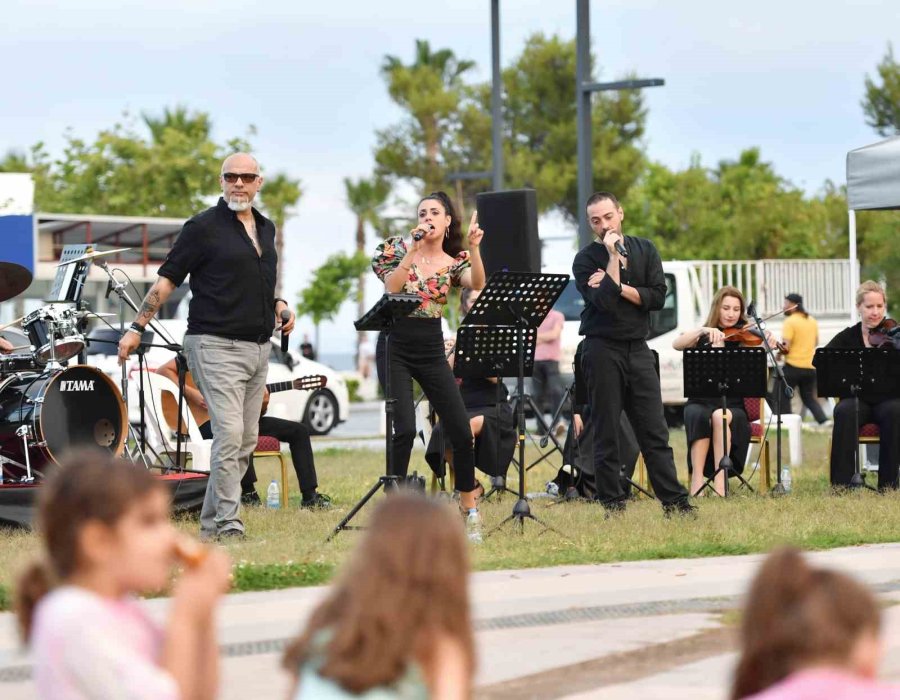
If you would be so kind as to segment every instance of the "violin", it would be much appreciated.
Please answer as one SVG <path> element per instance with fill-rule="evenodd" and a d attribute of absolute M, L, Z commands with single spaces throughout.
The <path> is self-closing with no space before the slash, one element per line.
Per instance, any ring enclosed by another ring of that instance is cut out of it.
<path fill-rule="evenodd" d="M 869 331 L 869 342 L 872 348 L 889 348 L 900 349 L 900 327 L 897 321 L 886 317 L 879 325 Z"/>
<path fill-rule="evenodd" d="M 763 344 L 764 332 L 760 330 L 754 324 L 741 327 L 730 327 L 722 331 L 726 342 L 739 343 L 743 346 L 748 347 L 758 347 Z M 779 341 L 775 341 L 774 345 L 782 354 L 786 350 L 785 346 Z M 705 344 L 709 344 L 708 336 L 704 334 Z"/>

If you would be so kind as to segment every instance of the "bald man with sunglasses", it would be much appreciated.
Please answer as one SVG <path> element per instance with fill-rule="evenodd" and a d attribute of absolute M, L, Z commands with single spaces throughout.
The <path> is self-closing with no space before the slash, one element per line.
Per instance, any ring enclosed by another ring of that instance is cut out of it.
<path fill-rule="evenodd" d="M 240 481 L 258 441 L 258 425 L 267 375 L 270 339 L 283 310 L 289 311 L 289 320 L 278 327 L 284 335 L 291 333 L 296 319 L 287 302 L 274 296 L 277 266 L 274 224 L 251 205 L 264 184 L 257 160 L 248 153 L 235 153 L 224 160 L 219 178 L 223 193 L 217 204 L 187 221 L 158 273 L 158 278 L 144 299 L 137 317 L 118 345 L 120 362 L 124 362 L 139 344 L 144 329 L 173 292 L 190 275 L 191 298 L 184 350 L 195 381 L 209 408 L 213 436 L 210 477 L 201 514 L 201 539 L 242 537 L 245 529 L 240 516 Z"/>

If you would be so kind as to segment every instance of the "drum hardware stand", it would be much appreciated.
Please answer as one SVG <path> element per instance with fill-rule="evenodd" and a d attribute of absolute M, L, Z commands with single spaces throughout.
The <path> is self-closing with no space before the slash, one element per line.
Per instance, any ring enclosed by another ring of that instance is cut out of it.
<path fill-rule="evenodd" d="M 28 440 L 29 429 L 27 425 L 21 425 L 16 431 L 16 435 L 21 437 L 23 442 L 23 452 L 25 456 L 26 477 L 21 480 L 22 483 L 32 483 L 34 479 L 31 469 L 30 462 L 30 458 Z"/>
<path fill-rule="evenodd" d="M 340 531 L 360 528 L 348 525 L 352 519 L 379 490 L 390 486 L 397 488 L 402 478 L 394 473 L 392 441 L 393 443 L 393 419 L 395 399 L 391 399 L 391 377 L 390 335 L 397 319 L 406 317 L 421 304 L 420 296 L 413 294 L 384 294 L 375 305 L 353 324 L 357 331 L 379 331 L 385 334 L 385 384 L 384 388 L 385 400 L 385 454 L 386 474 L 379 477 L 377 481 L 343 519 L 338 524 L 325 540 L 330 542 Z"/>

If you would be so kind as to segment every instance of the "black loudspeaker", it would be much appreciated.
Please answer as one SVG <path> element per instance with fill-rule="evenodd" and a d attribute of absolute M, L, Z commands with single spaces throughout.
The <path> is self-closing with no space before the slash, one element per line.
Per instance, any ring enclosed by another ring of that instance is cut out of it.
<path fill-rule="evenodd" d="M 481 253 L 487 277 L 496 271 L 541 272 L 541 246 L 538 233 L 536 192 L 533 188 L 482 193 L 478 194 L 476 200 L 479 224 L 485 233 L 481 246 Z"/>

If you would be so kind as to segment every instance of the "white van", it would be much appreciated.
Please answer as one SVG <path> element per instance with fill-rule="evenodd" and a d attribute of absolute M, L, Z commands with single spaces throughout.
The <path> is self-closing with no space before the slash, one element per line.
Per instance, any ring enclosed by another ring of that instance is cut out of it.
<path fill-rule="evenodd" d="M 672 340 L 683 331 L 698 327 L 704 323 L 713 294 L 721 285 L 730 284 L 742 290 L 748 302 L 752 300 L 762 318 L 781 312 L 785 294 L 796 292 L 803 296 L 806 309 L 819 322 L 819 344 L 824 345 L 838 332 L 850 324 L 851 296 L 849 288 L 850 260 L 810 260 L 715 261 L 663 261 L 667 289 L 663 309 L 651 313 L 648 345 L 659 354 L 662 398 L 668 412 L 677 415 L 686 400 L 683 394 L 682 353 L 672 349 Z M 562 339 L 563 356 L 559 370 L 565 376 L 571 376 L 575 350 L 582 338 L 578 332 L 584 302 L 572 278 L 555 306 L 566 318 Z M 764 325 L 780 339 L 783 316 L 778 314 Z M 545 272 L 559 272 L 571 274 L 571 270 L 545 270 Z"/>

